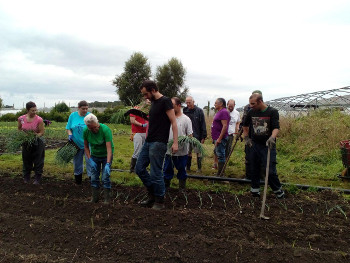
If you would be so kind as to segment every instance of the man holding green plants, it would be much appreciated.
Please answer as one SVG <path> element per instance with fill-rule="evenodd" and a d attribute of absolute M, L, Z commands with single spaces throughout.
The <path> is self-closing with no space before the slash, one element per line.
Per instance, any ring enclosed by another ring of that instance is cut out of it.
<path fill-rule="evenodd" d="M 262 95 L 254 92 L 249 99 L 249 103 L 251 110 L 248 112 L 243 124 L 243 132 L 245 144 L 249 149 L 248 162 L 249 160 L 251 175 L 251 194 L 256 197 L 260 197 L 260 167 L 263 166 L 266 170 L 266 164 L 269 165 L 269 174 L 268 181 L 277 198 L 284 198 L 285 194 L 282 188 L 277 174 L 276 165 L 276 138 L 278 134 L 280 126 L 279 125 L 279 114 L 277 110 L 269 106 L 264 103 Z M 270 163 L 267 164 L 267 159 L 268 149 L 270 149 Z M 251 132 L 251 137 L 249 137 L 250 127 L 252 128 Z"/>
<path fill-rule="evenodd" d="M 113 159 L 114 147 L 111 129 L 106 125 L 99 123 L 97 117 L 93 114 L 88 114 L 84 119 L 86 126 L 83 133 L 85 153 L 88 159 L 88 162 L 91 168 L 91 177 L 92 197 L 91 202 L 96 203 L 99 199 L 100 175 L 102 170 L 102 178 L 101 178 L 104 189 L 104 203 L 109 205 L 111 197 L 111 183 L 110 178 L 112 159 Z"/>
<path fill-rule="evenodd" d="M 67 122 L 66 129 L 68 136 L 69 141 L 73 141 L 79 148 L 78 152 L 76 154 L 73 159 L 74 172 L 75 182 L 77 184 L 82 184 L 82 176 L 84 168 L 83 167 L 84 151 L 84 147 L 83 130 L 86 126 L 84 122 L 84 118 L 91 112 L 88 112 L 88 104 L 85 100 L 78 102 L 78 111 L 71 113 Z M 88 177 L 90 178 L 90 167 L 85 154 L 86 169 Z"/>

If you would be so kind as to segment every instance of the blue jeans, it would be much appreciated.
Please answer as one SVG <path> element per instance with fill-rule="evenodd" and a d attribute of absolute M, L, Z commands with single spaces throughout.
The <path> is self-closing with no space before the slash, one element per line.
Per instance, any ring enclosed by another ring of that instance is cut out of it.
<path fill-rule="evenodd" d="M 99 157 L 91 156 L 92 160 L 97 164 L 97 168 L 96 170 L 91 168 L 91 186 L 97 188 L 101 187 L 100 186 L 100 174 L 102 170 L 102 178 L 101 176 L 102 183 L 104 188 L 106 188 L 110 189 L 111 187 L 110 175 L 104 173 L 104 168 L 107 162 L 107 157 Z M 113 156 L 112 155 L 111 164 L 112 165 Z"/>
<path fill-rule="evenodd" d="M 91 175 L 91 168 L 87 161 L 87 157 L 84 153 L 84 149 L 80 149 L 74 157 L 73 159 L 74 171 L 74 175 L 78 175 L 83 174 L 84 168 L 83 166 L 84 162 L 84 155 L 85 157 L 86 171 L 89 178 Z"/>
<path fill-rule="evenodd" d="M 226 157 L 225 153 L 227 141 L 227 137 L 223 139 L 222 138 L 221 143 L 217 144 L 217 145 L 214 150 L 216 155 L 217 155 L 218 161 L 218 162 L 225 163 Z M 216 142 L 216 140 L 214 140 L 214 145 Z"/>
<path fill-rule="evenodd" d="M 163 170 L 164 178 L 170 180 L 173 178 L 174 174 L 174 165 L 177 170 L 178 170 L 177 177 L 180 180 L 186 180 L 187 178 L 186 168 L 187 160 L 187 155 L 183 156 L 174 156 L 166 155 Z"/>
<path fill-rule="evenodd" d="M 143 183 L 150 192 L 154 194 L 154 196 L 161 197 L 165 196 L 165 186 L 163 177 L 162 168 L 163 162 L 167 148 L 166 143 L 158 142 L 145 142 L 140 153 L 135 167 L 135 171 Z M 150 174 L 146 169 L 150 163 Z"/>
<path fill-rule="evenodd" d="M 249 149 L 248 153 L 248 157 L 249 167 L 251 174 L 251 187 L 252 192 L 258 192 L 260 188 L 260 183 L 261 165 L 265 171 L 266 170 L 267 160 L 268 147 L 266 145 L 253 142 L 253 146 Z M 272 148 L 270 153 L 269 174 L 268 182 L 271 188 L 274 192 L 281 190 L 281 184 L 278 177 L 276 167 L 276 148 Z"/>

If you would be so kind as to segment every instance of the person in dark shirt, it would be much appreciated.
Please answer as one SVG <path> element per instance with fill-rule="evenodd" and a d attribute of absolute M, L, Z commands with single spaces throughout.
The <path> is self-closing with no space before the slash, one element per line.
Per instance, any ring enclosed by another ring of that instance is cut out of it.
<path fill-rule="evenodd" d="M 143 206 L 151 207 L 154 209 L 159 210 L 164 209 L 164 204 L 165 186 L 162 171 L 162 165 L 167 149 L 170 127 L 172 124 L 173 137 L 174 141 L 171 149 L 172 153 L 176 153 L 178 150 L 178 133 L 175 114 L 171 99 L 161 94 L 155 82 L 150 80 L 146 80 L 142 84 L 140 88 L 142 94 L 145 99 L 149 99 L 152 102 L 149 114 L 149 120 L 147 137 L 137 160 L 135 168 L 135 171 L 146 187 L 148 192 L 148 199 L 140 203 Z M 150 174 L 146 169 L 150 163 Z"/>
<path fill-rule="evenodd" d="M 266 170 L 268 148 L 270 148 L 269 176 L 268 181 L 270 186 L 276 195 L 277 198 L 284 198 L 285 194 L 282 188 L 277 174 L 276 165 L 276 138 L 278 134 L 280 126 L 279 125 L 279 114 L 277 110 L 269 106 L 264 103 L 262 95 L 254 93 L 249 97 L 249 102 L 251 110 L 248 112 L 243 124 L 243 133 L 246 146 L 250 148 L 248 157 L 251 171 L 251 194 L 256 197 L 260 197 L 260 168 L 261 164 Z M 249 138 L 249 131 L 252 127 L 252 134 Z"/>
<path fill-rule="evenodd" d="M 207 136 L 207 134 L 205 118 L 203 110 L 195 105 L 194 106 L 194 102 L 193 97 L 189 96 L 187 96 L 185 102 L 187 106 L 183 110 L 183 114 L 187 115 L 191 120 L 192 124 L 193 136 L 195 138 L 203 144 Z M 194 151 L 196 152 L 197 156 L 197 173 L 201 173 L 202 161 L 202 157 L 199 152 Z M 190 145 L 190 147 L 187 160 L 187 171 L 190 171 L 191 164 L 192 158 L 192 148 Z"/>

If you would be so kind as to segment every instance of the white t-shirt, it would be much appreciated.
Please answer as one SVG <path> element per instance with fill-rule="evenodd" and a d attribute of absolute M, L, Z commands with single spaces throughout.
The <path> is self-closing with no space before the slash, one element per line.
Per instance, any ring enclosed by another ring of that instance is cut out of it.
<path fill-rule="evenodd" d="M 236 132 L 236 123 L 241 121 L 239 112 L 235 109 L 231 112 L 230 113 L 230 120 L 228 130 L 228 134 L 230 135 Z"/>
<path fill-rule="evenodd" d="M 176 117 L 177 126 L 178 130 L 178 136 L 187 136 L 192 134 L 193 132 L 192 127 L 192 123 L 189 117 L 184 114 L 183 113 L 180 117 Z M 188 154 L 189 149 L 189 145 L 187 144 L 181 147 L 179 144 L 179 151 L 172 155 L 174 156 L 183 156 Z M 173 139 L 173 135 L 172 126 L 170 126 L 169 139 L 169 140 Z M 170 149 L 168 149 L 167 154 L 170 154 Z"/>

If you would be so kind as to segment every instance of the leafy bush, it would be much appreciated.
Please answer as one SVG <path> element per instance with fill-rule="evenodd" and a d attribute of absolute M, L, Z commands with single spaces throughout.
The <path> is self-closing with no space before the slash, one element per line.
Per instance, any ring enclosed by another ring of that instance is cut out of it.
<path fill-rule="evenodd" d="M 7 121 L 5 122 L 12 121 L 16 121 L 17 119 L 15 114 L 11 113 L 6 113 L 8 114 L 5 114 L 0 117 L 0 121 Z"/>
<path fill-rule="evenodd" d="M 52 112 L 57 112 L 61 113 L 66 112 L 70 112 L 70 109 L 66 103 L 62 102 L 61 102 L 57 104 L 56 104 L 51 111 Z"/>

